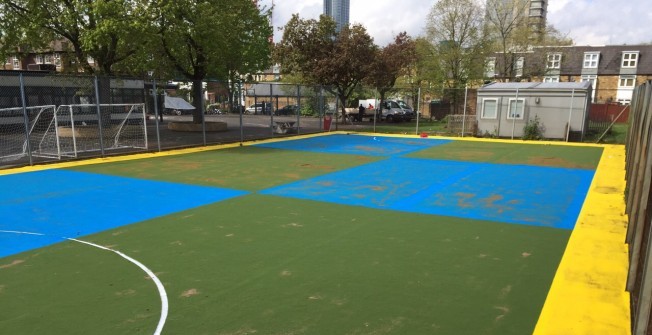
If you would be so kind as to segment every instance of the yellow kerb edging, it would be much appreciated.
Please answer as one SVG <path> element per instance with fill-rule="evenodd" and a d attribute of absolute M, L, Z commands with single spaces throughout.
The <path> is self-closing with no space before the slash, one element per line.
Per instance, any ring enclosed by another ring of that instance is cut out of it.
<path fill-rule="evenodd" d="M 555 276 L 533 335 L 631 335 L 630 323 L 629 296 L 625 289 L 628 265 L 628 252 L 625 240 L 627 225 L 627 217 L 625 213 L 625 146 L 606 145 L 585 202 Z"/>

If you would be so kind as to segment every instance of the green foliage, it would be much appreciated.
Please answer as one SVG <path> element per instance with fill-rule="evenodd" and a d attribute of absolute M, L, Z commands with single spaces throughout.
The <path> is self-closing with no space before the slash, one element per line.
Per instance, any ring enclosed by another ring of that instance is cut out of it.
<path fill-rule="evenodd" d="M 335 22 L 323 14 L 318 21 L 313 19 L 307 20 L 300 19 L 296 13 L 285 26 L 282 41 L 276 46 L 274 57 L 277 63 L 281 65 L 281 72 L 294 74 L 296 78 L 302 78 L 303 83 L 325 85 L 325 89 L 337 95 L 343 112 L 347 100 L 355 89 L 370 72 L 370 68 L 376 54 L 376 47 L 364 27 L 358 24 L 344 27 L 337 34 Z"/>
<path fill-rule="evenodd" d="M 484 32 L 483 20 L 485 13 L 483 8 L 476 2 L 472 0 L 440 0 L 433 6 L 426 22 L 426 38 L 432 46 L 432 51 L 437 61 L 431 64 L 436 77 L 441 79 L 446 88 L 463 88 L 470 79 L 481 78 L 483 73 L 485 56 L 489 50 L 489 42 Z"/>
<path fill-rule="evenodd" d="M 540 121 L 537 115 L 535 115 L 534 119 L 529 120 L 524 127 L 523 132 L 523 140 L 539 140 L 543 139 L 543 126 Z"/>

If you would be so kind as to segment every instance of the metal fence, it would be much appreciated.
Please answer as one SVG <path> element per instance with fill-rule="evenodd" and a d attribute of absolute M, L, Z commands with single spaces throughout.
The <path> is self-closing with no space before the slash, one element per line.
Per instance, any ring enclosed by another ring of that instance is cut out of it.
<path fill-rule="evenodd" d="M 652 80 L 647 83 L 637 88 L 632 99 L 630 129 L 628 136 L 626 155 L 626 171 L 627 187 L 626 202 L 629 221 L 626 241 L 629 245 L 630 264 L 627 283 L 627 289 L 630 293 L 632 321 L 632 333 L 636 335 L 652 334 L 652 269 L 649 264 L 652 260 L 652 233 L 652 189 L 651 185 L 652 171 Z"/>
<path fill-rule="evenodd" d="M 165 104 L 168 97 L 182 99 L 196 107 L 200 107 L 193 99 L 191 83 L 162 81 L 151 78 L 126 78 L 38 73 L 26 71 L 0 71 L 0 168 L 20 166 L 57 160 L 128 153 L 157 151 L 178 148 L 249 141 L 334 130 L 345 130 L 389 133 L 516 138 L 520 139 L 528 122 L 539 115 L 543 138 L 578 141 L 607 132 L 614 123 L 627 121 L 626 106 L 609 103 L 610 92 L 594 91 L 589 110 L 567 102 L 553 103 L 547 98 L 539 100 L 534 97 L 524 100 L 523 113 L 517 118 L 509 118 L 509 99 L 524 99 L 523 92 L 502 95 L 498 100 L 500 125 L 484 115 L 485 99 L 476 88 L 448 89 L 434 88 L 429 85 L 396 87 L 386 92 L 383 100 L 403 102 L 412 113 L 410 117 L 390 115 L 389 106 L 381 102 L 379 92 L 375 88 L 361 87 L 353 92 L 346 106 L 342 106 L 329 87 L 287 84 L 279 82 L 231 83 L 210 80 L 203 83 L 202 112 L 193 116 L 193 111 Z M 582 115 L 582 125 L 566 128 L 570 118 L 575 119 Z M 363 102 L 364 111 L 361 115 L 358 108 Z M 347 111 L 346 116 L 342 116 L 342 107 Z"/>
<path fill-rule="evenodd" d="M 194 105 L 188 83 L 170 82 L 151 79 L 81 76 L 14 71 L 0 71 L 0 169 L 70 159 L 100 157 L 117 154 L 148 152 L 179 148 L 239 142 L 319 132 L 348 126 L 335 117 L 336 98 L 323 88 L 280 84 L 266 95 L 249 91 L 246 85 L 238 85 L 236 90 L 229 91 L 227 84 L 219 82 L 204 82 L 204 111 L 193 116 L 192 110 L 180 110 L 166 104 L 166 96 L 182 99 Z M 273 102 L 273 108 L 267 111 L 249 111 L 245 102 L 256 101 Z"/>

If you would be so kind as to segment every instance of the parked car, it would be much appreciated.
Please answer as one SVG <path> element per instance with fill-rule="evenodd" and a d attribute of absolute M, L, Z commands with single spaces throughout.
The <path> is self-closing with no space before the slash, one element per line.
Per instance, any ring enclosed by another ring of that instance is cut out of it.
<path fill-rule="evenodd" d="M 295 105 L 287 105 L 279 109 L 275 112 L 275 115 L 297 115 L 299 111 L 299 106 Z"/>
<path fill-rule="evenodd" d="M 271 114 L 272 110 L 272 106 L 271 103 L 263 102 L 259 102 L 261 103 L 256 103 L 252 105 L 245 110 L 245 114 L 263 114 L 267 115 Z"/>
<path fill-rule="evenodd" d="M 411 121 L 415 116 L 413 109 L 402 100 L 386 100 L 381 103 L 380 107 L 379 118 L 388 122 Z"/>

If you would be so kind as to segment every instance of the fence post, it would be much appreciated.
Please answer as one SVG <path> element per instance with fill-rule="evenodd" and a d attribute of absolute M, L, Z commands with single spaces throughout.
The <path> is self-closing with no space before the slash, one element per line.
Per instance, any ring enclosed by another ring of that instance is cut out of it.
<path fill-rule="evenodd" d="M 154 111 L 156 128 L 157 144 L 158 151 L 161 152 L 160 130 L 159 129 L 159 115 L 157 97 L 157 90 L 156 79 L 153 79 L 153 90 L 152 95 L 153 93 Z"/>
<path fill-rule="evenodd" d="M 571 98 L 569 114 L 569 118 L 568 122 L 566 138 L 566 142 L 569 142 L 570 133 L 572 118 L 573 106 L 575 89 L 572 89 L 571 94 Z"/>
<path fill-rule="evenodd" d="M 468 87 L 465 83 L 465 90 L 464 101 L 463 110 L 462 129 L 462 133 L 461 137 L 464 137 L 465 129 L 466 110 L 467 100 L 468 91 Z M 518 105 L 518 100 L 517 103 Z"/>
<path fill-rule="evenodd" d="M 300 134 L 300 125 L 301 107 L 301 100 L 300 85 L 297 85 L 297 134 Z"/>
<path fill-rule="evenodd" d="M 240 128 L 240 143 L 241 147 L 244 140 L 243 118 L 243 106 L 240 104 L 243 103 L 244 105 L 244 97 L 240 95 L 245 93 L 242 90 L 242 84 L 240 80 L 239 79 L 237 83 L 238 89 L 238 102 L 237 106 L 239 114 Z"/>
<path fill-rule="evenodd" d="M 33 160 L 31 150 L 30 134 L 29 127 L 29 116 L 27 112 L 26 106 L 26 102 L 24 84 L 24 80 L 22 72 L 19 76 L 22 107 L 23 112 L 24 122 L 26 137 L 26 148 L 29 160 L 29 164 L 33 166 Z"/>
<path fill-rule="evenodd" d="M 419 135 L 419 127 L 420 111 L 420 107 L 421 91 L 421 87 L 419 87 L 418 90 L 417 104 L 416 113 L 416 124 L 415 135 Z"/>
<path fill-rule="evenodd" d="M 104 148 L 103 133 L 103 128 L 101 110 L 100 104 L 99 85 L 98 76 L 94 77 L 95 92 L 96 104 L 96 108 L 98 120 L 98 124 L 99 136 L 101 152 L 101 157 L 105 156 Z M 74 120 L 72 117 L 71 120 L 74 124 Z"/>
<path fill-rule="evenodd" d="M 512 129 L 511 140 L 515 139 L 514 138 L 515 126 L 516 117 L 515 116 L 515 112 L 518 111 L 518 102 L 519 90 L 517 87 L 516 91 L 515 104 L 515 111 L 513 111 L 511 110 L 511 106 L 508 100 L 508 117 L 510 117 L 511 116 L 513 121 L 512 124 Z"/>

